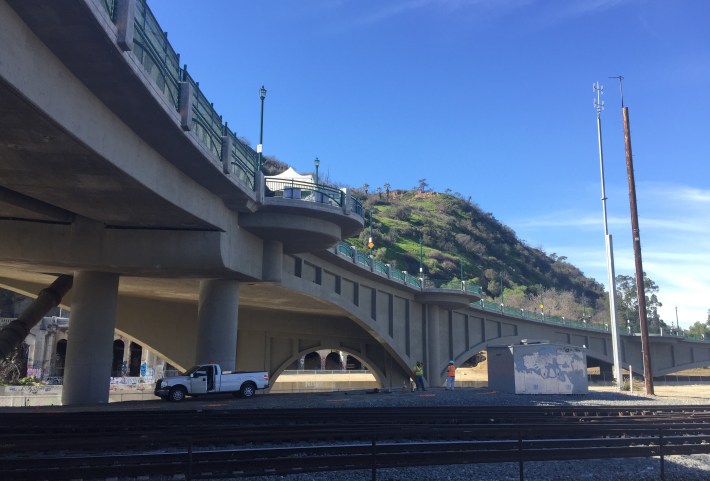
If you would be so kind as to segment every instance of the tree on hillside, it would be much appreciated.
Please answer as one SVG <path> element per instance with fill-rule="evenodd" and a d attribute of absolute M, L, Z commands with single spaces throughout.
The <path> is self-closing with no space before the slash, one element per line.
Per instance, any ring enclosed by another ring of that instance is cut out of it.
<path fill-rule="evenodd" d="M 688 334 L 692 336 L 706 338 L 710 333 L 710 327 L 707 322 L 702 324 L 700 321 L 696 321 L 688 330 Z"/>
<path fill-rule="evenodd" d="M 393 191 L 389 185 L 385 183 L 385 197 L 388 189 L 392 194 L 387 200 L 380 198 L 380 188 L 364 194 L 361 189 L 356 189 L 366 211 L 373 209 L 373 235 L 376 248 L 373 254 L 377 260 L 410 272 L 419 272 L 420 241 L 424 247 L 423 260 L 425 275 L 431 279 L 449 280 L 461 277 L 460 269 L 463 262 L 465 279 L 481 286 L 485 299 L 501 303 L 501 279 L 503 290 L 503 301 L 506 306 L 539 311 L 539 303 L 532 298 L 543 286 L 549 291 L 544 295 L 545 315 L 563 316 L 570 319 L 589 319 L 603 323 L 608 322 L 608 307 L 603 309 L 599 302 L 603 297 L 603 286 L 593 279 L 587 278 L 562 255 L 549 256 L 541 249 L 531 248 L 518 238 L 513 230 L 496 220 L 493 214 L 484 212 L 480 207 L 459 195 L 440 193 L 429 195 L 420 195 L 424 190 L 426 194 L 432 193 L 425 179 L 421 179 L 419 189 Z M 351 243 L 364 252 L 370 230 L 367 226 Z"/>
<path fill-rule="evenodd" d="M 262 161 L 262 171 L 266 176 L 270 176 L 277 175 L 287 170 L 289 166 L 286 163 L 282 162 L 273 156 L 263 156 Z"/>
<path fill-rule="evenodd" d="M 630 321 L 630 325 L 633 330 L 638 330 L 640 325 L 639 316 L 638 296 L 635 276 L 619 275 L 615 278 L 618 292 L 618 315 L 622 321 L 620 322 Z M 647 277 L 644 271 L 644 283 L 646 307 L 646 312 L 648 324 L 648 328 L 650 332 L 658 332 L 661 327 L 667 327 L 665 322 L 661 319 L 658 310 L 662 305 L 656 294 L 659 289 L 653 280 Z"/>

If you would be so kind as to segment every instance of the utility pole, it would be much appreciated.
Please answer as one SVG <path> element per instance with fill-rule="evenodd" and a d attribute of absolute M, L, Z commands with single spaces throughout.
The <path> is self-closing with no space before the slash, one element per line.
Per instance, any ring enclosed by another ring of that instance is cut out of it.
<path fill-rule="evenodd" d="M 605 185 L 602 139 L 601 120 L 601 112 L 603 109 L 603 102 L 600 97 L 603 92 L 603 87 L 597 82 L 592 86 L 596 96 L 594 103 L 597 113 L 598 146 L 601 178 L 601 189 L 605 240 L 607 263 L 609 290 L 609 299 L 613 357 L 614 363 L 614 376 L 616 380 L 618 390 L 620 391 L 623 383 L 621 371 L 620 342 L 616 315 L 617 311 L 616 306 L 616 291 L 612 236 L 608 233 Z"/>
<path fill-rule="evenodd" d="M 622 103 L 622 111 L 626 157 L 626 162 L 628 179 L 632 229 L 632 236 L 634 252 L 640 328 L 641 332 L 642 353 L 646 395 L 655 395 L 654 390 L 650 354 L 650 346 L 648 334 L 648 325 L 646 307 L 644 277 L 642 261 L 636 194 L 631 141 L 628 107 L 623 105 L 623 97 L 622 76 L 617 76 L 620 84 Z"/>

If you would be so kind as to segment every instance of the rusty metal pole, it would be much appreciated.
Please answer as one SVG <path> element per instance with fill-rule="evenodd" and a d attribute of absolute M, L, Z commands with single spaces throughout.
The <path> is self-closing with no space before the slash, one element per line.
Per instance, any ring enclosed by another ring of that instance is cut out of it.
<path fill-rule="evenodd" d="M 643 365 L 645 382 L 646 395 L 654 395 L 654 389 L 652 375 L 646 306 L 645 295 L 644 275 L 643 271 L 637 205 L 631 143 L 629 121 L 628 107 L 622 106 L 627 169 L 628 179 L 631 216 L 633 244 L 635 261 L 635 265 L 641 337 Z"/>

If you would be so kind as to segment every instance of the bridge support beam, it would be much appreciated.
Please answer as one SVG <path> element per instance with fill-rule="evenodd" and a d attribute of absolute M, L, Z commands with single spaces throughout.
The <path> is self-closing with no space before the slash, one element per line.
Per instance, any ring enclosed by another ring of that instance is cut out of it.
<path fill-rule="evenodd" d="M 426 367 L 427 378 L 430 386 L 439 386 L 441 379 L 440 369 L 442 366 L 442 361 L 440 351 L 440 314 L 441 308 L 435 304 L 427 304 L 426 312 L 427 314 L 427 340 L 428 360 Z"/>
<path fill-rule="evenodd" d="M 262 280 L 274 282 L 281 282 L 283 270 L 283 243 L 279 241 L 263 241 Z"/>
<path fill-rule="evenodd" d="M 236 356 L 239 298 L 239 282 L 234 280 L 213 279 L 215 280 L 201 280 L 199 297 L 196 360 L 196 364 L 207 363 L 215 363 L 220 365 L 223 370 L 235 370 L 236 364 Z"/>
<path fill-rule="evenodd" d="M 62 405 L 89 404 L 108 403 L 109 394 L 114 332 L 116 324 L 116 310 L 119 276 L 112 273 L 82 271 L 74 273 L 73 296 L 71 304 L 71 325 L 68 338 L 62 396 Z"/>

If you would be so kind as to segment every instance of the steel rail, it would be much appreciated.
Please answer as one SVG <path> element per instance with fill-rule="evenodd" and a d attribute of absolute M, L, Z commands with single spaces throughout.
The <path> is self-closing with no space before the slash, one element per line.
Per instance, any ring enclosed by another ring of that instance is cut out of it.
<path fill-rule="evenodd" d="M 374 436 L 370 443 L 354 443 L 318 445 L 294 447 L 271 447 L 228 449 L 196 449 L 191 440 L 182 439 L 183 447 L 172 452 L 137 453 L 87 454 L 69 456 L 65 454 L 39 455 L 30 462 L 25 458 L 5 458 L 0 461 L 0 473 L 14 480 L 66 479 L 159 474 L 167 475 L 186 474 L 193 479 L 201 477 L 246 477 L 260 475 L 364 469 L 377 469 L 419 465 L 516 462 L 661 456 L 673 454 L 687 454 L 710 453 L 710 433 L 699 435 L 677 435 L 667 428 L 636 428 L 617 430 L 625 433 L 625 437 L 580 437 L 577 427 L 564 424 L 553 429 L 542 427 L 509 428 L 500 439 L 474 439 L 462 441 L 381 442 Z M 540 431 L 558 435 L 552 438 L 539 439 Z M 603 433 L 604 426 L 594 428 Z M 477 433 L 470 432 L 471 438 Z"/>

